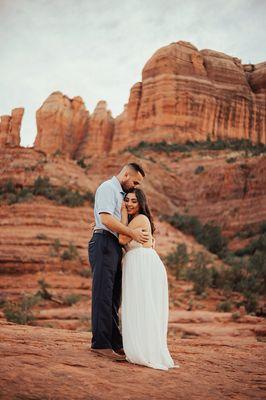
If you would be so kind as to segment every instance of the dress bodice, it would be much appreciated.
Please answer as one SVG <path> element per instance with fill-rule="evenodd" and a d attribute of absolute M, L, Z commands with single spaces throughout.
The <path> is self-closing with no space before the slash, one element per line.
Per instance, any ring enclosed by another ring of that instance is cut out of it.
<path fill-rule="evenodd" d="M 130 242 L 125 245 L 125 249 L 127 253 L 128 251 L 136 248 L 143 247 L 142 244 L 134 240 L 131 240 Z"/>
<path fill-rule="evenodd" d="M 148 246 L 148 247 L 143 245 L 140 243 L 134 240 L 132 240 L 124 246 L 126 252 L 127 252 L 134 249 L 139 248 L 152 248 L 152 246 Z"/>

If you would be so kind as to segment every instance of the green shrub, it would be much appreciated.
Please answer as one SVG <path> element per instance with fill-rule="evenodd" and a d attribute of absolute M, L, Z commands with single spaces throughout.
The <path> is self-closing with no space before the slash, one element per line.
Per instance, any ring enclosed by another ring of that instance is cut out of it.
<path fill-rule="evenodd" d="M 233 321 L 237 321 L 241 316 L 239 312 L 238 311 L 231 314 L 233 315 L 231 316 Z"/>
<path fill-rule="evenodd" d="M 230 149 L 235 151 L 244 150 L 247 156 L 249 151 L 252 155 L 257 155 L 266 152 L 266 145 L 261 143 L 257 144 L 253 144 L 250 140 L 242 139 L 222 139 L 218 137 L 215 141 L 211 141 L 209 136 L 206 141 L 193 141 L 187 140 L 185 144 L 181 143 L 167 143 L 165 140 L 157 143 L 153 143 L 142 141 L 137 146 L 133 147 L 129 147 L 123 151 L 128 151 L 132 153 L 137 156 L 141 156 L 142 152 L 146 150 L 157 152 L 164 152 L 168 154 L 172 152 L 189 152 L 194 149 L 211 150 L 219 150 Z"/>
<path fill-rule="evenodd" d="M 225 301 L 218 303 L 216 307 L 216 310 L 220 312 L 230 312 L 232 308 L 232 304 L 229 300 L 225 300 Z"/>
<path fill-rule="evenodd" d="M 94 196 L 92 192 L 90 191 L 86 191 L 83 196 L 84 200 L 87 201 L 89 201 L 92 205 L 94 202 Z"/>
<path fill-rule="evenodd" d="M 2 191 L 2 193 L 11 193 L 16 194 L 17 191 L 13 182 L 10 178 L 3 186 Z"/>
<path fill-rule="evenodd" d="M 8 204 L 12 204 L 30 199 L 34 196 L 43 196 L 48 199 L 55 201 L 59 204 L 68 206 L 69 207 L 73 207 L 82 206 L 85 201 L 94 202 L 94 196 L 90 191 L 86 191 L 83 195 L 77 190 L 74 191 L 62 186 L 57 188 L 52 186 L 50 182 L 49 177 L 42 177 L 40 176 L 35 180 L 32 188 L 28 187 L 24 187 L 19 189 L 16 189 L 12 181 L 8 181 L 0 190 L 0 198 L 3 198 L 7 200 Z"/>
<path fill-rule="evenodd" d="M 183 269 L 187 263 L 188 263 L 189 259 L 187 251 L 187 247 L 185 243 L 180 243 L 182 244 L 178 244 L 178 245 L 175 252 L 169 254 L 166 258 L 166 262 L 168 266 L 174 269 L 174 271 L 176 279 L 179 279 L 183 270 Z"/>
<path fill-rule="evenodd" d="M 88 278 L 91 277 L 92 273 L 91 274 L 91 269 L 89 268 L 84 268 L 86 269 L 82 269 L 79 273 L 82 277 Z"/>
<path fill-rule="evenodd" d="M 78 258 L 79 254 L 78 253 L 77 247 L 71 242 L 68 247 L 68 249 L 64 251 L 61 255 L 61 259 L 64 260 L 73 260 L 77 258 Z"/>
<path fill-rule="evenodd" d="M 40 240 L 47 240 L 48 238 L 45 234 L 41 233 L 40 233 L 36 235 L 36 238 Z"/>
<path fill-rule="evenodd" d="M 33 194 L 36 195 L 42 195 L 46 197 L 51 195 L 52 191 L 52 187 L 50 183 L 49 177 L 44 177 L 38 176 L 34 182 L 33 189 Z"/>
<path fill-rule="evenodd" d="M 86 165 L 84 161 L 84 158 L 77 160 L 77 163 L 80 167 L 85 169 L 86 167 Z"/>
<path fill-rule="evenodd" d="M 80 194 L 77 190 L 73 191 L 63 187 L 61 187 L 57 189 L 55 196 L 57 203 L 68 206 L 69 207 L 74 207 L 81 206 L 84 204 L 84 200 L 83 195 Z"/>
<path fill-rule="evenodd" d="M 251 292 L 247 291 L 244 293 L 245 297 L 244 304 L 245 308 L 248 313 L 255 313 L 257 309 L 258 305 L 258 296 Z"/>
<path fill-rule="evenodd" d="M 259 233 L 264 234 L 262 233 L 266 233 L 266 221 L 263 221 L 261 224 L 259 229 Z"/>
<path fill-rule="evenodd" d="M 222 236 L 220 227 L 209 224 L 209 223 L 202 225 L 198 218 L 194 216 L 187 215 L 183 215 L 176 213 L 172 216 L 165 216 L 163 218 L 176 228 L 186 233 L 193 235 L 199 243 L 203 244 L 209 251 L 216 254 L 221 257 L 224 257 L 227 251 L 227 240 Z"/>
<path fill-rule="evenodd" d="M 247 246 L 241 249 L 239 249 L 235 251 L 235 255 L 239 256 L 250 255 L 254 254 L 256 250 L 260 250 L 264 252 L 266 252 L 266 233 L 262 233 L 259 238 L 250 242 Z"/>
<path fill-rule="evenodd" d="M 76 303 L 81 300 L 82 296 L 78 294 L 71 294 L 67 295 L 64 299 L 64 303 L 68 305 L 69 306 L 70 306 Z"/>
<path fill-rule="evenodd" d="M 53 154 L 54 157 L 59 157 L 63 154 L 62 153 L 58 148 Z"/>
<path fill-rule="evenodd" d="M 59 251 L 61 246 L 61 243 L 59 239 L 57 237 L 53 242 L 50 247 L 50 255 L 53 257 L 55 257 L 59 255 Z"/>
<path fill-rule="evenodd" d="M 195 169 L 194 173 L 197 174 L 199 174 L 203 172 L 204 171 L 204 167 L 200 165 Z"/>
<path fill-rule="evenodd" d="M 52 294 L 47 290 L 50 286 L 44 279 L 40 279 L 39 281 L 38 279 L 38 283 L 40 287 L 40 288 L 36 294 L 36 296 L 38 296 L 45 300 L 51 300 L 52 298 Z"/>
<path fill-rule="evenodd" d="M 34 321 L 36 319 L 35 318 L 32 312 L 32 307 L 38 303 L 40 299 L 39 296 L 33 295 L 34 296 L 24 294 L 22 299 L 20 303 L 16 302 L 8 302 L 6 303 L 3 311 L 5 316 L 8 321 L 13 322 L 19 324 L 28 324 Z"/>
<path fill-rule="evenodd" d="M 32 194 L 29 188 L 25 187 L 16 187 L 12 180 L 9 179 L 6 183 L 5 182 L 1 188 L 0 186 L 0 199 L 6 200 L 9 205 L 24 201 L 26 201 L 32 198 Z"/>
<path fill-rule="evenodd" d="M 204 253 L 200 252 L 196 254 L 196 257 L 194 265 L 192 268 L 186 270 L 186 278 L 194 282 L 193 290 L 199 295 L 205 292 L 206 288 L 211 286 L 212 282 L 212 272 L 206 267 L 207 261 L 205 256 Z"/>
<path fill-rule="evenodd" d="M 229 157 L 231 158 L 227 158 L 226 161 L 228 163 L 235 163 L 237 159 L 236 157 Z"/>

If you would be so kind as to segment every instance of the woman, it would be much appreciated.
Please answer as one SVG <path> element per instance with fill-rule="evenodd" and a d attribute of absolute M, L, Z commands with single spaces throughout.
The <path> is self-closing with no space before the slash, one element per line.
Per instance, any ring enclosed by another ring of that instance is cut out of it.
<path fill-rule="evenodd" d="M 142 190 L 134 188 L 129 191 L 122 206 L 122 223 L 127 224 L 132 228 L 142 228 L 147 230 L 150 235 L 149 241 L 142 245 L 128 237 L 123 235 L 119 235 L 119 240 L 120 244 L 124 245 L 126 252 L 123 259 L 121 319 L 123 345 L 127 361 L 157 369 L 167 370 L 175 366 L 167 347 L 168 305 L 168 286 L 166 270 L 160 258 L 153 247 L 153 235 L 155 228 L 153 222 L 147 203 L 145 195 Z"/>

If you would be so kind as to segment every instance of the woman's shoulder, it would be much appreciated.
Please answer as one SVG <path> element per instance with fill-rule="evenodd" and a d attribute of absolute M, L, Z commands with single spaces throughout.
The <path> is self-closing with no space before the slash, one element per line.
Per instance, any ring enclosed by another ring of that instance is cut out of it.
<path fill-rule="evenodd" d="M 137 224 L 141 224 L 146 225 L 150 224 L 149 218 L 145 215 L 141 214 L 138 214 L 136 217 L 135 216 L 131 222 L 133 222 Z"/>

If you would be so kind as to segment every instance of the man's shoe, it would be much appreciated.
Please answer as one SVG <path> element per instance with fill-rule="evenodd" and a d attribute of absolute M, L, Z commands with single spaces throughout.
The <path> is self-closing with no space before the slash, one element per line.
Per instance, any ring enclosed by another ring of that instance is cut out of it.
<path fill-rule="evenodd" d="M 110 359 L 117 361 L 123 361 L 126 359 L 125 356 L 119 354 L 115 352 L 111 349 L 97 349 L 91 348 L 90 350 L 97 355 L 109 358 Z"/>
<path fill-rule="evenodd" d="M 126 355 L 123 349 L 123 348 L 115 350 L 114 351 L 114 352 L 120 355 L 126 356 L 124 355 Z"/>

